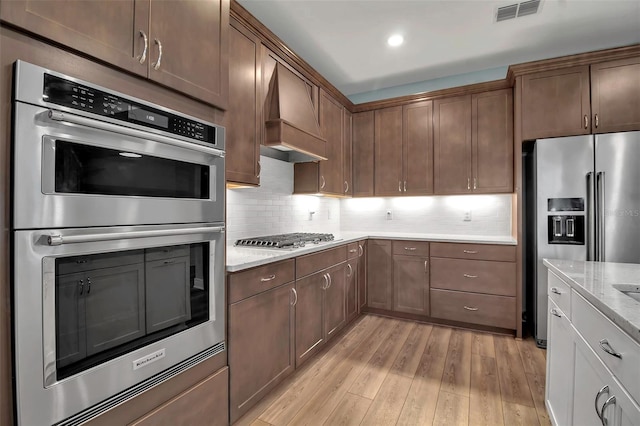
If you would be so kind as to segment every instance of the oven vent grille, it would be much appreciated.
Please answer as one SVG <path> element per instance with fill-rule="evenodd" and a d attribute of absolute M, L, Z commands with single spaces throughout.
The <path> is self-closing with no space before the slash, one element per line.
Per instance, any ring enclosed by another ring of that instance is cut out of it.
<path fill-rule="evenodd" d="M 110 398 L 56 424 L 54 426 L 78 426 L 99 415 L 154 387 L 205 360 L 224 351 L 225 349 L 225 342 L 221 342 L 206 350 L 132 387 Z"/>
<path fill-rule="evenodd" d="M 495 18 L 497 22 L 513 19 L 517 17 L 521 17 L 530 15 L 535 14 L 539 11 L 541 0 L 529 0 L 522 2 L 509 5 L 497 8 Z"/>

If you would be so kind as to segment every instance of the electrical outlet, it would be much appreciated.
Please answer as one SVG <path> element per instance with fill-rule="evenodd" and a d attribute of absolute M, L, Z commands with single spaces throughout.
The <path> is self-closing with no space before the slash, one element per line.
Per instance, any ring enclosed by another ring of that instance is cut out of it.
<path fill-rule="evenodd" d="M 392 220 L 393 216 L 392 218 L 392 211 L 390 210 L 389 209 L 386 213 L 386 219 L 388 220 Z"/>
<path fill-rule="evenodd" d="M 464 221 L 471 221 L 472 219 L 472 214 L 471 210 L 468 210 L 464 212 L 463 222 Z"/>
<path fill-rule="evenodd" d="M 313 217 L 316 212 L 315 211 L 311 211 L 310 209 L 309 214 L 309 221 L 312 221 L 313 219 Z"/>

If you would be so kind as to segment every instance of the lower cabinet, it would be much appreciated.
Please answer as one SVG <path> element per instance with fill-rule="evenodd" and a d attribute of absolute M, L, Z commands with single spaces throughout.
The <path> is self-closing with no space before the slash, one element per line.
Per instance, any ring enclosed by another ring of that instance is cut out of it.
<path fill-rule="evenodd" d="M 230 418 L 232 423 L 238 419 L 283 379 L 295 370 L 294 336 L 296 293 L 294 287 L 294 260 L 280 262 L 230 275 L 228 279 L 230 304 L 228 308 L 228 342 L 230 377 Z"/>
<path fill-rule="evenodd" d="M 360 313 L 363 308 L 367 306 L 367 280 L 368 276 L 367 267 L 367 240 L 363 240 L 358 243 L 359 256 L 358 261 L 357 281 L 358 293 L 358 312 Z"/>
<path fill-rule="evenodd" d="M 225 367 L 208 377 L 189 389 L 181 393 L 154 410 L 129 424 L 131 426 L 155 426 L 198 425 L 221 426 L 229 424 L 227 403 L 228 399 L 228 386 L 229 368 Z"/>
<path fill-rule="evenodd" d="M 347 259 L 346 270 L 346 282 L 345 286 L 346 290 L 345 300 L 346 306 L 346 321 L 349 322 L 358 316 L 359 310 L 358 287 L 359 265 L 359 258 Z"/>
<path fill-rule="evenodd" d="M 393 309 L 394 311 L 429 316 L 429 263 L 428 259 L 429 249 L 429 243 L 425 242 L 403 241 L 393 241 Z"/>
<path fill-rule="evenodd" d="M 391 241 L 385 240 L 369 240 L 367 244 L 367 304 L 369 308 L 375 308 L 388 310 L 392 310 L 392 299 L 393 295 L 392 278 L 392 246 Z"/>

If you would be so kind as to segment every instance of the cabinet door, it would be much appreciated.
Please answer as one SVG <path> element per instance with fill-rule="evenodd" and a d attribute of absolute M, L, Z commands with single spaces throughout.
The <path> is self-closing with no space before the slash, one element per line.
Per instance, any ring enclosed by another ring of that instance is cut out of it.
<path fill-rule="evenodd" d="M 319 184 L 320 192 L 336 195 L 344 195 L 343 162 L 343 147 L 342 143 L 343 135 L 343 107 L 323 90 L 320 91 L 319 115 L 320 119 L 319 121 L 321 133 L 327 139 L 326 150 L 327 160 L 319 162 Z"/>
<path fill-rule="evenodd" d="M 115 2 L 110 0 L 86 1 L 80 0 L 58 1 L 25 0 L 27 1 L 3 1 L 0 10 L 0 18 L 5 21 L 31 32 L 136 74 L 147 76 L 149 56 L 148 51 L 142 65 L 139 60 L 145 48 L 143 33 L 149 37 L 149 0 L 124 0 Z"/>
<path fill-rule="evenodd" d="M 392 246 L 391 241 L 385 240 L 369 240 L 367 244 L 367 303 L 368 307 L 381 309 L 392 310 L 392 305 L 393 290 L 392 283 Z"/>
<path fill-rule="evenodd" d="M 587 134 L 591 133 L 590 114 L 590 100 L 589 67 L 585 66 L 574 67 L 531 74 L 522 77 L 522 135 L 524 140 Z"/>
<path fill-rule="evenodd" d="M 433 125 L 432 116 L 433 106 L 432 101 L 426 101 L 403 106 L 403 156 L 404 172 L 403 193 L 407 195 L 424 195 L 433 194 Z"/>
<path fill-rule="evenodd" d="M 149 24 L 150 29 L 149 52 L 149 78 L 161 84 L 223 109 L 227 108 L 228 94 L 228 39 L 229 17 L 229 0 L 190 1 L 170 0 L 151 0 Z"/>
<path fill-rule="evenodd" d="M 344 195 L 350 196 L 353 192 L 352 153 L 352 114 L 344 108 L 343 109 L 343 176 L 345 188 L 344 189 Z"/>
<path fill-rule="evenodd" d="M 229 368 L 225 367 L 189 389 L 176 396 L 148 414 L 130 424 L 130 426 L 159 426 L 192 425 L 222 426 L 229 424 L 228 411 L 228 388 Z"/>
<path fill-rule="evenodd" d="M 640 57 L 591 65 L 591 101 L 593 120 L 593 133 L 603 133 L 625 131 L 640 130 Z"/>
<path fill-rule="evenodd" d="M 329 286 L 325 289 L 324 312 L 324 329 L 327 340 L 337 333 L 346 323 L 346 309 L 345 305 L 346 299 L 346 277 L 347 271 L 346 262 L 336 267 L 331 268 L 327 273 L 329 277 Z"/>
<path fill-rule="evenodd" d="M 562 311 L 549 298 L 547 356 L 546 389 L 546 401 L 553 424 L 557 425 L 584 424 L 579 422 L 572 423 L 572 402 L 574 398 L 573 382 L 574 378 L 574 358 L 575 346 L 571 323 Z M 591 403 L 582 407 L 593 407 L 592 398 Z M 592 393 L 591 398 L 596 395 Z"/>
<path fill-rule="evenodd" d="M 374 111 L 360 112 L 353 115 L 353 129 L 352 133 L 353 153 L 353 197 L 369 197 L 374 195 L 374 148 L 375 144 L 374 139 Z"/>
<path fill-rule="evenodd" d="M 366 239 L 358 243 L 359 250 L 358 267 L 357 276 L 358 298 L 358 312 L 361 312 L 362 308 L 367 307 L 367 248 Z"/>
<path fill-rule="evenodd" d="M 144 264 L 133 264 L 124 266 L 95 270 L 86 272 L 87 282 L 85 289 L 87 355 L 91 355 L 127 342 L 145 335 L 145 293 Z"/>
<path fill-rule="evenodd" d="M 473 180 L 472 187 L 474 193 L 509 193 L 513 191 L 513 100 L 512 89 L 505 89 L 472 95 L 472 158 Z"/>
<path fill-rule="evenodd" d="M 434 104 L 433 122 L 434 126 L 434 187 L 436 194 L 462 194 L 471 192 L 471 95 L 435 100 Z"/>
<path fill-rule="evenodd" d="M 393 256 L 393 279 L 394 297 L 393 310 L 400 312 L 411 313 L 421 315 L 429 315 L 429 278 L 428 262 L 426 258 L 411 256 L 398 256 Z"/>
<path fill-rule="evenodd" d="M 185 256 L 177 257 L 145 262 L 146 330 L 148 334 L 188 321 L 191 317 L 190 284 L 190 256 Z"/>
<path fill-rule="evenodd" d="M 229 103 L 226 115 L 227 121 L 225 138 L 226 164 L 226 180 L 239 184 L 250 185 L 259 185 L 260 136 L 261 122 L 262 118 L 259 97 L 261 68 L 260 53 L 260 42 L 258 38 L 233 19 L 229 31 Z"/>
<path fill-rule="evenodd" d="M 294 371 L 295 365 L 294 342 L 294 325 L 295 317 L 293 305 L 295 301 L 294 284 L 289 283 L 240 301 L 229 306 L 228 316 L 229 320 L 228 345 L 230 374 L 230 415 L 232 424 L 239 418 L 281 380 Z"/>
<path fill-rule="evenodd" d="M 374 168 L 375 179 L 374 180 L 374 190 L 376 196 L 396 196 L 401 195 L 403 178 L 402 173 L 402 106 L 376 110 L 375 113 L 375 133 L 374 137 L 375 143 Z"/>
<path fill-rule="evenodd" d="M 328 283 L 326 276 L 326 272 L 319 272 L 297 280 L 295 286 L 298 298 L 295 311 L 296 355 L 296 368 L 317 352 L 322 344 L 324 344 L 325 334 L 323 328 L 323 314 L 324 288 Z"/>
<path fill-rule="evenodd" d="M 359 311 L 358 288 L 359 259 L 358 258 L 352 259 L 347 262 L 346 271 L 346 319 L 348 323 L 357 316 Z"/>
<path fill-rule="evenodd" d="M 84 295 L 86 281 L 86 277 L 84 273 L 78 273 L 60 276 L 56 284 L 56 359 L 58 367 L 62 367 L 84 358 L 86 354 L 85 314 Z"/>

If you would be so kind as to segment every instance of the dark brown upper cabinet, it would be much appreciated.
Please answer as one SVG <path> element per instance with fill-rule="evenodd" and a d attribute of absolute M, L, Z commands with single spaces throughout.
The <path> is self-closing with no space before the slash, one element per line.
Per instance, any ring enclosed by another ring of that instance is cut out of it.
<path fill-rule="evenodd" d="M 527 140 L 553 137 L 591 134 L 589 72 L 589 66 L 579 66 L 564 69 L 547 71 L 522 76 L 522 139 Z"/>
<path fill-rule="evenodd" d="M 320 90 L 319 109 L 319 119 L 321 135 L 326 139 L 326 160 L 315 162 L 295 163 L 294 168 L 294 193 L 300 194 L 311 193 L 318 193 L 337 196 L 345 196 L 347 186 L 344 176 L 344 153 L 345 149 L 343 143 L 345 134 L 344 129 L 344 107 L 323 90 Z"/>
<path fill-rule="evenodd" d="M 511 88 L 438 100 L 434 101 L 434 177 L 436 194 L 498 193 L 513 192 L 513 97 Z"/>
<path fill-rule="evenodd" d="M 433 105 L 432 101 L 425 101 L 403 106 L 403 142 L 402 146 L 403 158 L 403 195 L 426 195 L 433 194 L 433 132 L 432 119 Z"/>
<path fill-rule="evenodd" d="M 260 103 L 260 93 L 261 85 L 259 79 L 261 72 L 261 44 L 258 38 L 241 24 L 232 19 L 229 35 L 229 103 L 226 116 L 227 120 L 225 148 L 226 152 L 226 180 L 231 184 L 257 186 L 260 182 L 260 140 L 262 124 L 262 111 Z"/>
<path fill-rule="evenodd" d="M 607 62 L 591 65 L 591 96 L 593 133 L 601 133 L 640 130 L 640 57 Z"/>
<path fill-rule="evenodd" d="M 352 132 L 353 158 L 352 164 L 353 184 L 353 191 L 352 195 L 355 197 L 369 197 L 374 196 L 374 149 L 375 145 L 374 138 L 374 111 L 360 112 L 353 115 L 353 128 Z"/>
<path fill-rule="evenodd" d="M 403 186 L 402 157 L 402 118 L 403 106 L 386 108 L 375 111 L 375 122 L 374 139 L 375 143 L 374 162 L 374 191 L 376 196 L 396 196 L 402 194 Z"/>
<path fill-rule="evenodd" d="M 345 108 L 343 108 L 343 163 L 344 194 L 346 196 L 352 196 L 353 192 L 353 172 L 352 168 L 353 160 L 352 125 L 353 119 L 352 114 Z"/>
<path fill-rule="evenodd" d="M 175 0 L 71 1 L 27 1 L 4 2 L 0 11 L 0 18 L 4 21 L 98 59 L 114 66 L 150 79 L 158 83 L 225 110 L 228 100 L 228 50 L 229 0 L 220 0 L 184 2 Z"/>

